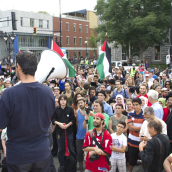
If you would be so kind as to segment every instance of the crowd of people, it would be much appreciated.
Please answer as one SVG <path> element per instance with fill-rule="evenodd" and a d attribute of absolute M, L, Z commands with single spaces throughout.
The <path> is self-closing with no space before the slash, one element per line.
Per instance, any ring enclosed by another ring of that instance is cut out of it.
<path fill-rule="evenodd" d="M 132 171 L 135 165 L 142 164 L 143 168 L 145 172 L 157 172 L 161 171 L 172 172 L 172 117 L 171 113 L 172 105 L 172 76 L 168 69 L 161 72 L 156 68 L 150 69 L 141 64 L 137 70 L 134 63 L 131 68 L 126 70 L 121 64 L 117 67 L 112 66 L 112 74 L 101 80 L 94 64 L 90 66 L 88 65 L 74 66 L 75 72 L 75 77 L 68 77 L 61 79 L 51 79 L 39 84 L 34 80 L 34 76 L 36 69 L 36 55 L 28 53 L 19 53 L 16 58 L 16 70 L 7 65 L 1 72 L 0 87 L 0 119 L 0 123 L 2 146 L 4 156 L 3 165 L 7 164 L 7 168 L 8 172 L 13 172 L 17 169 L 18 172 L 31 171 L 35 168 L 39 168 L 39 172 L 54 172 L 56 171 L 52 157 L 57 156 L 60 166 L 58 170 L 60 172 L 66 171 L 65 163 L 66 141 L 69 152 L 73 159 L 73 162 L 78 162 L 79 165 L 76 171 L 97 172 L 101 171 L 120 172 Z M 20 81 L 22 82 L 16 86 L 13 86 Z M 66 134 L 67 139 L 65 139 L 65 130 Z"/>

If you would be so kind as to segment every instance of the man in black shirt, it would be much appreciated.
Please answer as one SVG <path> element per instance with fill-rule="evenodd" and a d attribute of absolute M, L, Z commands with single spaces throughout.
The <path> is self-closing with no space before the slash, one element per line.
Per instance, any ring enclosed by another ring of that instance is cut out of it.
<path fill-rule="evenodd" d="M 59 172 L 63 172 L 64 168 L 64 163 L 65 145 L 65 130 L 66 128 L 67 137 L 68 149 L 71 155 L 76 159 L 76 155 L 74 150 L 73 147 L 73 129 L 72 125 L 75 124 L 76 119 L 75 119 L 73 107 L 67 106 L 67 96 L 65 95 L 61 95 L 59 98 L 59 106 L 56 107 L 54 112 L 52 116 L 52 124 L 55 125 L 56 125 L 56 134 L 58 145 L 59 152 L 58 153 L 58 157 L 60 165 L 59 169 L 58 170 Z"/>
<path fill-rule="evenodd" d="M 149 134 L 153 138 L 149 140 L 148 139 L 147 143 L 144 141 L 141 142 L 139 146 L 140 153 L 139 154 L 139 155 L 142 160 L 143 166 L 145 171 L 150 172 L 154 172 L 163 171 L 163 163 L 169 153 L 170 145 L 169 139 L 167 135 L 161 134 L 162 130 L 162 125 L 160 121 L 158 119 L 152 118 L 153 119 L 149 119 L 148 126 L 147 124 Z"/>
<path fill-rule="evenodd" d="M 6 89 L 3 93 L 0 99 L 0 131 L 7 127 L 7 133 L 8 139 L 6 143 L 7 150 L 7 154 L 6 159 L 8 172 L 23 172 L 27 171 L 48 172 L 50 171 L 50 166 L 51 160 L 49 142 L 48 135 L 49 137 L 48 129 L 50 125 L 50 118 L 55 108 L 54 96 L 50 88 L 40 83 L 36 82 L 34 78 L 35 72 L 37 68 L 37 58 L 35 54 L 27 52 L 17 53 L 16 60 L 16 73 L 17 77 L 21 80 L 21 83 L 13 87 Z"/>

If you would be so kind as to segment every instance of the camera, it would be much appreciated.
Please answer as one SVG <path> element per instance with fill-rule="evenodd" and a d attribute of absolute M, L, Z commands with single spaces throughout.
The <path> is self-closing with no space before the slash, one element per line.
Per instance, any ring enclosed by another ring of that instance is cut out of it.
<path fill-rule="evenodd" d="M 90 162 L 94 162 L 94 160 L 99 160 L 99 158 L 100 156 L 96 154 L 92 155 L 90 158 Z"/>
<path fill-rule="evenodd" d="M 92 107 L 91 109 L 92 105 L 92 102 L 88 102 L 87 105 L 88 103 L 88 107 L 85 107 L 86 114 L 89 115 L 90 111 L 92 111 Z"/>
<path fill-rule="evenodd" d="M 139 91 L 140 87 L 138 86 L 132 86 L 131 88 L 130 86 L 129 93 L 135 93 L 136 90 L 137 94 L 139 94 Z"/>

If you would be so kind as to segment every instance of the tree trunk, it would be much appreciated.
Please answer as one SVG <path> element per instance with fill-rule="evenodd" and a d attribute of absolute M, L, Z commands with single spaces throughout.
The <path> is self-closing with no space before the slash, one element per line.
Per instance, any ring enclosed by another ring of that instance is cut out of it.
<path fill-rule="evenodd" d="M 143 56 L 144 46 L 140 41 L 139 45 L 140 51 L 140 64 L 143 60 Z"/>

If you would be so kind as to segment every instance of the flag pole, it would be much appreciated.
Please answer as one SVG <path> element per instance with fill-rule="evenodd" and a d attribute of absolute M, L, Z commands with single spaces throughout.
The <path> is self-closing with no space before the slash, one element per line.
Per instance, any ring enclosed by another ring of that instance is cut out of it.
<path fill-rule="evenodd" d="M 59 47 L 61 47 L 61 0 L 59 0 L 59 6 L 60 18 L 60 43 Z"/>

